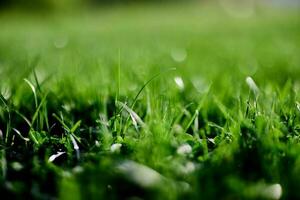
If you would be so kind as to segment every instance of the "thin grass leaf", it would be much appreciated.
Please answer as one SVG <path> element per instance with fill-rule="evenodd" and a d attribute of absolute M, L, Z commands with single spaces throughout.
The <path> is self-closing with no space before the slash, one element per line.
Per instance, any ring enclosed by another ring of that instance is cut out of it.
<path fill-rule="evenodd" d="M 35 144 L 39 146 L 40 144 L 37 138 L 36 139 L 35 131 L 34 130 L 30 130 L 29 133 L 29 135 L 32 140 Z"/>
<path fill-rule="evenodd" d="M 122 106 L 130 115 L 131 118 L 133 122 L 134 125 L 135 123 L 137 127 L 137 123 L 138 124 L 143 127 L 145 126 L 145 124 L 139 116 L 130 108 L 125 104 L 121 102 L 118 102 L 118 104 Z"/>
<path fill-rule="evenodd" d="M 36 110 L 32 118 L 31 123 L 31 129 L 33 125 L 38 116 L 39 112 L 41 108 L 44 104 L 46 102 L 46 98 L 48 94 L 49 93 L 45 94 L 39 105 L 38 105 Z"/>
<path fill-rule="evenodd" d="M 25 78 L 26 79 L 23 79 L 29 86 L 31 89 L 33 93 L 34 97 L 35 105 L 37 109 L 38 106 L 38 102 L 37 95 L 35 87 L 29 80 Z"/>
<path fill-rule="evenodd" d="M 72 137 L 76 139 L 80 144 L 81 142 L 80 138 L 75 135 L 74 132 L 72 132 L 70 128 L 64 123 L 63 119 L 62 119 L 59 117 L 54 113 L 53 114 L 53 115 L 60 123 L 63 127 L 67 133 L 68 134 L 72 135 Z M 81 120 L 79 120 L 72 128 L 75 132 L 76 130 L 76 129 L 80 126 Z"/>
<path fill-rule="evenodd" d="M 35 69 L 33 69 L 33 73 L 34 77 L 37 87 L 38 91 L 41 92 L 41 88 L 39 83 Z"/>
<path fill-rule="evenodd" d="M 2 176 L 3 180 L 6 180 L 7 172 L 7 166 L 6 153 L 5 149 L 2 149 L 0 152 L 1 152 L 0 156 L 1 158 L 1 162 Z M 1 129 L 0 131 L 2 132 Z"/>
<path fill-rule="evenodd" d="M 81 124 L 81 120 L 80 120 L 76 122 L 74 126 L 70 129 L 70 132 L 73 133 L 77 130 L 78 126 L 79 128 Z"/>
<path fill-rule="evenodd" d="M 194 114 L 188 123 L 184 130 L 185 130 L 185 134 L 189 128 L 192 124 L 199 113 L 199 109 L 200 111 L 201 109 L 202 108 L 205 101 L 207 97 L 208 93 L 205 93 L 205 94 L 202 98 L 196 109 Z"/>
<path fill-rule="evenodd" d="M 8 141 L 8 137 L 11 130 L 11 114 L 10 109 L 5 98 L 1 95 L 3 94 L 0 94 L 0 99 L 4 106 L 8 114 L 8 117 L 6 130 L 5 139 L 5 143 L 9 142 Z"/>
<path fill-rule="evenodd" d="M 140 89 L 135 97 L 131 106 L 129 107 L 132 109 L 133 109 L 136 102 L 139 96 L 146 86 L 150 83 L 156 78 L 160 76 L 165 73 L 172 71 L 174 71 L 177 69 L 175 68 L 172 68 L 168 69 L 159 73 L 158 73 L 149 79 Z"/>
<path fill-rule="evenodd" d="M 232 121 L 233 123 L 234 121 L 234 120 L 230 114 L 229 115 L 229 110 L 219 101 L 220 100 L 215 97 L 214 98 L 214 101 L 216 105 L 217 105 L 219 109 L 226 119 L 228 119 Z"/>
<path fill-rule="evenodd" d="M 66 131 L 71 132 L 69 128 L 63 121 L 63 120 L 54 113 L 53 112 L 53 117 L 57 119 L 64 128 Z"/>
<path fill-rule="evenodd" d="M 119 100 L 120 92 L 121 76 L 121 51 L 119 47 L 118 52 L 118 65 L 117 78 L 117 82 L 118 80 L 117 85 L 118 83 L 117 88 L 117 92 L 115 102 L 117 102 Z"/>
<path fill-rule="evenodd" d="M 27 118 L 17 110 L 14 110 L 14 112 L 18 115 L 26 122 L 29 127 L 31 127 L 31 122 L 27 119 L 29 118 Z"/>

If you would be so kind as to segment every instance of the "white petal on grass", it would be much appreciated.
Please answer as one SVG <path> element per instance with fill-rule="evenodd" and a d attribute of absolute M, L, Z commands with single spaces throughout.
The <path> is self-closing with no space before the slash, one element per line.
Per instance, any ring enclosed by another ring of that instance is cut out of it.
<path fill-rule="evenodd" d="M 122 145 L 123 144 L 117 143 L 113 144 L 112 143 L 110 150 L 112 151 L 110 152 L 116 153 L 120 152 Z"/>
<path fill-rule="evenodd" d="M 269 199 L 272 199 L 276 200 L 281 198 L 282 194 L 282 189 L 281 185 L 277 183 L 278 184 L 273 184 L 266 187 L 263 191 L 263 196 Z"/>
<path fill-rule="evenodd" d="M 71 134 L 70 136 L 73 146 L 74 150 L 79 150 L 79 147 L 75 139 Z"/>
<path fill-rule="evenodd" d="M 197 108 L 195 112 L 194 127 L 194 131 L 197 132 L 198 132 L 199 128 L 199 112 Z"/>
<path fill-rule="evenodd" d="M 208 138 L 208 142 L 209 141 L 214 144 L 215 144 L 215 139 L 213 138 Z"/>
<path fill-rule="evenodd" d="M 253 91 L 255 95 L 258 95 L 259 93 L 259 89 L 256 84 L 254 80 L 249 76 L 246 78 L 246 82 L 251 90 Z"/>
<path fill-rule="evenodd" d="M 135 116 L 131 113 L 130 112 L 130 116 L 132 120 L 132 122 L 136 130 L 138 130 L 138 126 Z"/>
<path fill-rule="evenodd" d="M 130 108 L 125 104 L 121 102 L 118 101 L 118 105 L 119 104 L 129 113 L 131 118 L 136 129 L 138 128 L 137 125 L 138 124 L 143 127 L 145 126 L 145 124 L 137 114 L 138 113 L 136 113 Z"/>
<path fill-rule="evenodd" d="M 190 154 L 192 151 L 192 147 L 188 144 L 184 144 L 180 146 L 179 146 L 177 150 L 177 154 L 182 155 Z"/>
<path fill-rule="evenodd" d="M 180 90 L 183 90 L 185 86 L 184 85 L 183 79 L 180 77 L 178 76 L 174 78 L 174 80 L 176 84 Z"/>
<path fill-rule="evenodd" d="M 187 53 L 185 49 L 181 48 L 175 48 L 177 49 L 172 49 L 171 52 L 171 56 L 174 61 L 179 62 L 183 62 L 187 57 Z"/>
<path fill-rule="evenodd" d="M 77 159 L 81 158 L 80 157 L 80 154 L 79 147 L 75 139 L 72 135 L 73 134 L 70 134 L 71 142 L 72 140 L 73 147 L 76 152 Z"/>
<path fill-rule="evenodd" d="M 296 102 L 296 106 L 298 110 L 299 112 L 300 110 L 300 103 L 298 102 Z"/>
<path fill-rule="evenodd" d="M 50 156 L 48 160 L 48 162 L 52 162 L 57 158 L 66 153 L 64 152 L 57 152 L 57 153 Z"/>
<path fill-rule="evenodd" d="M 27 142 L 31 140 L 30 139 L 22 136 L 22 135 L 17 129 L 13 128 L 13 129 L 20 137 L 22 139 Z"/>
<path fill-rule="evenodd" d="M 137 163 L 133 161 L 127 161 L 123 162 L 117 166 L 117 170 L 118 170 L 123 174 L 130 180 L 139 185 L 146 188 L 156 187 L 157 185 L 161 184 L 164 179 L 164 177 L 156 171 L 144 165 Z"/>

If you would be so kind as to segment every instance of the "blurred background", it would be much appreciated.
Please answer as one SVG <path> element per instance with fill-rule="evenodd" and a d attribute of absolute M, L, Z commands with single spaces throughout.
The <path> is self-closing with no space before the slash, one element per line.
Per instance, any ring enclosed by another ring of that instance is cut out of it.
<path fill-rule="evenodd" d="M 297 76 L 300 72 L 299 46 L 300 42 L 299 30 L 300 18 L 299 20 L 300 0 L 125 0 L 0 0 L 0 65 L 4 79 L 13 80 L 7 74 L 21 74 L 14 71 L 28 68 L 35 63 L 36 67 L 44 76 L 54 73 L 57 80 L 65 80 L 65 76 L 74 77 L 82 82 L 75 88 L 84 91 L 86 87 L 93 88 L 101 87 L 115 93 L 116 84 L 111 82 L 115 77 L 115 67 L 121 64 L 123 69 L 123 83 L 120 90 L 125 96 L 130 92 L 135 92 L 138 84 L 133 81 L 138 76 L 141 82 L 149 77 L 156 71 L 176 66 L 178 74 L 194 80 L 202 87 L 208 87 L 210 82 L 217 81 L 214 85 L 218 88 L 223 82 L 244 82 L 245 76 L 253 76 L 264 83 L 268 82 L 277 84 L 281 86 L 289 79 L 298 81 Z M 16 80 L 22 80 L 21 76 L 14 75 Z M 38 58 L 38 62 L 32 62 Z"/>
<path fill-rule="evenodd" d="M 207 3 L 218 2 L 224 5 L 249 7 L 254 4 L 269 4 L 279 6 L 300 6 L 300 0 L 28 0 L 0 0 L 0 7 L 2 10 L 7 9 L 20 9 L 34 11 L 64 9 L 76 8 L 89 7 L 95 7 L 119 5 L 146 4 L 144 3 L 151 4 L 163 4 L 167 3 L 170 4 L 179 3 L 186 4 L 192 2 L 205 2 Z"/>

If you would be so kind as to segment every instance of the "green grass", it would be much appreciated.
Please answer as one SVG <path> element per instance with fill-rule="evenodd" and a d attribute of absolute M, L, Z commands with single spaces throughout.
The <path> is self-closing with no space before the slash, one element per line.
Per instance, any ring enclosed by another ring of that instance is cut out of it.
<path fill-rule="evenodd" d="M 0 192 L 12 198 L 58 199 L 279 199 L 299 199 L 300 169 L 300 19 L 299 10 L 282 10 L 258 7 L 254 15 L 248 18 L 235 18 L 218 7 L 203 5 L 179 6 L 118 7 L 114 9 L 76 13 L 59 14 L 51 16 L 3 13 L 0 17 L 0 87 L 1 178 Z"/>

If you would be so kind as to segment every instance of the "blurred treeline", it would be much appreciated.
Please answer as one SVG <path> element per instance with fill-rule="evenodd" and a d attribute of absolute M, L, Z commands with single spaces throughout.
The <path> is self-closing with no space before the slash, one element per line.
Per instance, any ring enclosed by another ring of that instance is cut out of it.
<path fill-rule="evenodd" d="M 97 6 L 123 4 L 128 4 L 149 3 L 153 3 L 178 2 L 182 1 L 180 2 L 194 1 L 192 0 L 0 0 L 0 9 L 7 9 L 11 8 L 24 9 L 32 9 L 49 10 L 63 8 L 69 8 L 87 6 L 92 6 L 90 7 Z"/>

